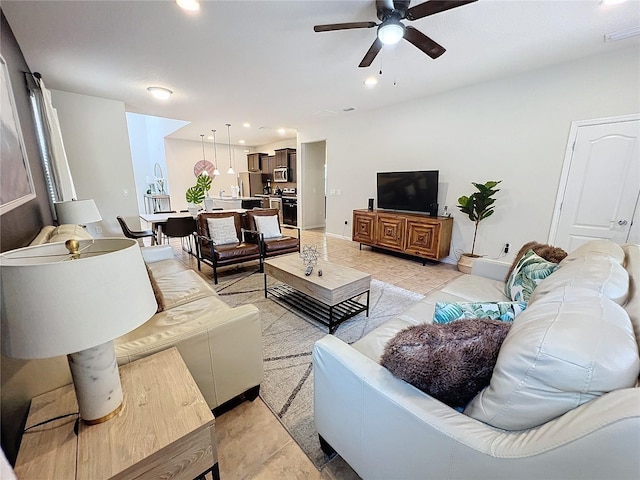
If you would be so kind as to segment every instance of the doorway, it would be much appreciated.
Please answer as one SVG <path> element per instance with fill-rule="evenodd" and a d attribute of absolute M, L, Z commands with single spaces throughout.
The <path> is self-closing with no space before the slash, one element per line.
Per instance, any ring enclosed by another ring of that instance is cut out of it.
<path fill-rule="evenodd" d="M 640 241 L 639 209 L 640 189 L 640 114 L 620 117 L 573 122 L 571 128 L 548 242 L 570 251 L 593 239 L 607 239 L 619 244 Z"/>
<path fill-rule="evenodd" d="M 326 141 L 322 141 L 303 143 L 301 144 L 302 156 L 302 169 L 303 173 L 302 180 L 302 189 L 303 200 L 301 204 L 302 209 L 300 214 L 301 220 L 301 225 L 303 229 L 325 228 L 326 219 L 325 208 L 326 160 Z"/>

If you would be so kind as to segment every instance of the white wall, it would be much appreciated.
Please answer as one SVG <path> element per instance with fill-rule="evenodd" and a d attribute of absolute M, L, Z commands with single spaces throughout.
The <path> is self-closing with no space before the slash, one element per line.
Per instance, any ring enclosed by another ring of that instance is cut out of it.
<path fill-rule="evenodd" d="M 57 110 L 70 167 L 79 200 L 93 198 L 104 220 L 87 226 L 89 232 L 94 236 L 122 236 L 122 231 L 115 217 L 120 215 L 128 219 L 138 219 L 138 211 L 134 176 L 123 102 L 59 91 L 52 90 L 52 101 Z M 101 228 L 102 234 L 97 233 L 96 228 Z"/>
<path fill-rule="evenodd" d="M 376 196 L 376 171 L 434 169 L 440 170 L 440 212 L 446 204 L 455 218 L 450 261 L 456 261 L 457 253 L 470 250 L 474 225 L 455 208 L 458 196 L 473 192 L 472 181 L 502 180 L 501 191 L 497 194 L 496 213 L 480 224 L 475 253 L 496 257 L 506 241 L 516 249 L 529 240 L 545 242 L 548 235 L 571 121 L 636 113 L 640 111 L 640 86 L 639 48 L 633 47 L 507 78 L 468 87 L 371 112 L 352 112 L 341 119 L 298 128 L 298 143 L 303 143 L 326 139 L 328 190 L 341 190 L 341 195 L 327 196 L 327 233 L 342 235 L 345 218 L 351 223 L 351 209 L 366 208 L 367 198 Z"/>
<path fill-rule="evenodd" d="M 159 165 L 165 179 L 165 192 L 171 195 L 171 184 L 167 170 L 164 137 L 189 123 L 183 121 L 132 113 L 127 113 L 126 118 L 129 135 L 136 187 L 136 196 L 140 213 L 145 211 L 144 195 L 149 188 L 147 177 L 155 178 L 155 165 Z"/>

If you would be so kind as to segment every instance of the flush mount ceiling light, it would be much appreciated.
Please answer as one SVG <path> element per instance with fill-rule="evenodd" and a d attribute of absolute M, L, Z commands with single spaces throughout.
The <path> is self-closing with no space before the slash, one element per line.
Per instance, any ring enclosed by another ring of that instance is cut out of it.
<path fill-rule="evenodd" d="M 176 0 L 176 4 L 181 8 L 185 10 L 193 12 L 201 10 L 200 9 L 200 5 L 199 0 Z"/>
<path fill-rule="evenodd" d="M 241 139 L 237 141 L 239 142 L 237 143 L 241 144 L 245 144 L 245 140 Z"/>
<path fill-rule="evenodd" d="M 278 131 L 278 132 L 280 135 L 284 135 L 286 132 L 287 131 L 283 128 L 279 128 Z"/>
<path fill-rule="evenodd" d="M 374 87 L 376 84 L 377 86 L 378 80 L 374 77 L 369 77 L 364 81 L 364 85 L 370 88 Z"/>
<path fill-rule="evenodd" d="M 173 92 L 167 88 L 161 87 L 151 86 L 153 87 L 148 87 L 147 89 L 156 99 L 165 100 L 169 99 L 169 98 Z"/>
<path fill-rule="evenodd" d="M 244 124 L 243 122 L 243 127 L 245 128 L 249 128 L 251 127 L 250 123 L 246 122 Z"/>
<path fill-rule="evenodd" d="M 378 39 L 385 45 L 390 45 L 398 43 L 403 38 L 405 29 L 404 25 L 400 22 L 398 18 L 391 17 L 386 20 L 378 27 L 377 34 Z"/>
<path fill-rule="evenodd" d="M 610 33 L 604 35 L 604 40 L 607 42 L 622 40 L 628 38 L 638 35 L 640 35 L 640 26 L 636 26 L 631 28 Z"/>

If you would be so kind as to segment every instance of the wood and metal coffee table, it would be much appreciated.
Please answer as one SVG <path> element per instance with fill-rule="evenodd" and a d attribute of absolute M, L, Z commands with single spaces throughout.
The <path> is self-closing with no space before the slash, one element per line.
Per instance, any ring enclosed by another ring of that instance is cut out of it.
<path fill-rule="evenodd" d="M 295 253 L 270 259 L 264 262 L 264 285 L 265 299 L 269 293 L 277 299 L 329 327 L 329 333 L 333 334 L 342 322 L 362 312 L 369 314 L 369 303 L 371 279 L 370 275 L 350 268 L 319 259 L 310 276 L 305 276 L 306 269 L 299 254 Z M 282 283 L 268 287 L 267 276 L 274 278 Z M 366 293 L 366 303 L 362 303 L 359 298 Z M 321 269 L 322 276 L 317 275 Z"/>

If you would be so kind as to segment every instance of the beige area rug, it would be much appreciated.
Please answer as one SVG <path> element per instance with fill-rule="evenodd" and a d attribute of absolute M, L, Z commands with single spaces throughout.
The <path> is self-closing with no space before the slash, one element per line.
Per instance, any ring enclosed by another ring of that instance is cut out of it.
<path fill-rule="evenodd" d="M 327 327 L 285 305 L 281 305 L 271 297 L 264 299 L 264 275 L 253 271 L 239 270 L 233 274 L 223 276 L 215 288 L 228 305 L 235 306 L 252 303 L 260 309 L 263 334 L 263 351 L 265 378 L 261 387 L 260 396 L 315 465 L 319 469 L 330 460 L 321 450 L 313 417 L 313 388 L 312 347 L 315 342 L 329 333 Z M 375 328 L 400 313 L 424 296 L 377 280 L 372 280 L 370 299 L 370 313 L 368 317 L 363 313 L 341 324 L 334 335 L 348 343 L 358 340 Z M 269 286 L 275 283 L 270 277 Z"/>

